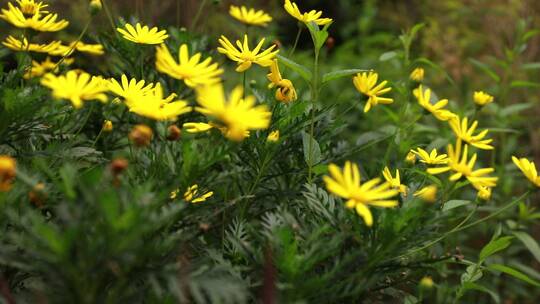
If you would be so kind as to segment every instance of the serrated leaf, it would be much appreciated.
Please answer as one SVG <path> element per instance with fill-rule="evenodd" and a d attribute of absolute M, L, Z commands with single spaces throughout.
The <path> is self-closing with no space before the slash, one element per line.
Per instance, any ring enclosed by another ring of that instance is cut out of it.
<path fill-rule="evenodd" d="M 516 231 L 515 231 L 511 233 L 522 242 L 533 255 L 534 256 L 536 260 L 540 262 L 540 247 L 534 238 L 533 238 L 528 234 L 524 232 Z"/>
<path fill-rule="evenodd" d="M 507 266 L 500 264 L 492 264 L 488 266 L 488 269 L 495 271 L 502 272 L 514 277 L 537 287 L 540 287 L 540 283 L 530 278 L 525 274 L 517 270 Z"/>
<path fill-rule="evenodd" d="M 369 70 L 363 69 L 345 69 L 347 70 L 342 70 L 330 72 L 323 75 L 322 79 L 322 83 L 323 85 L 326 83 L 340 78 L 347 77 L 354 75 L 361 72 L 366 72 Z"/>
<path fill-rule="evenodd" d="M 321 160 L 321 152 L 320 147 L 317 141 L 307 133 L 306 132 L 302 132 L 302 137 L 304 154 L 304 158 L 308 166 L 312 166 L 320 162 Z M 310 153 L 310 138 L 311 140 L 311 156 Z"/>
<path fill-rule="evenodd" d="M 306 67 L 295 62 L 285 57 L 278 54 L 277 56 L 280 63 L 282 63 L 287 67 L 291 69 L 300 75 L 305 81 L 310 82 L 311 82 L 312 74 L 310 70 Z"/>
<path fill-rule="evenodd" d="M 505 236 L 507 237 L 503 237 L 492 240 L 485 246 L 482 249 L 479 255 L 479 259 L 482 263 L 482 261 L 496 253 L 505 249 L 511 244 L 511 240 L 514 238 L 510 236 Z"/>

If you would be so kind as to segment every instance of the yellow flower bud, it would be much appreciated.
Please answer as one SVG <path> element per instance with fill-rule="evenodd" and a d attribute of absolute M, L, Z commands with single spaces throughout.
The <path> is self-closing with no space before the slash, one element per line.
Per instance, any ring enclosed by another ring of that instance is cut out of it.
<path fill-rule="evenodd" d="M 0 155 L 0 192 L 6 192 L 10 190 L 12 186 L 12 182 L 16 175 L 16 163 L 15 159 L 9 156 L 5 155 Z"/>
<path fill-rule="evenodd" d="M 102 127 L 102 131 L 105 132 L 111 132 L 113 129 L 113 125 L 112 121 L 108 120 L 105 120 L 103 123 Z"/>
<path fill-rule="evenodd" d="M 479 199 L 488 200 L 491 198 L 491 192 L 492 194 L 491 188 L 487 187 L 481 187 L 483 188 L 479 189 L 477 194 Z"/>
<path fill-rule="evenodd" d="M 427 202 L 432 203 L 436 201 L 437 193 L 437 188 L 435 185 L 431 185 L 423 188 L 417 191 L 413 194 L 415 197 L 419 197 L 421 199 Z"/>
<path fill-rule="evenodd" d="M 411 151 L 410 150 L 406 156 L 405 161 L 409 163 L 414 164 L 416 161 L 416 155 Z"/>
<path fill-rule="evenodd" d="M 410 77 L 410 79 L 417 82 L 421 82 L 424 78 L 424 76 L 425 72 L 423 68 L 415 68 L 411 73 L 409 77 Z"/>
<path fill-rule="evenodd" d="M 475 103 L 480 106 L 484 106 L 494 101 L 494 97 L 482 91 L 475 91 L 473 97 Z"/>
<path fill-rule="evenodd" d="M 277 142 L 279 140 L 280 134 L 279 130 L 274 130 L 276 131 L 272 131 L 267 137 L 267 141 L 270 142 Z"/>
<path fill-rule="evenodd" d="M 90 6 L 89 4 L 90 13 L 93 15 L 97 14 L 102 8 L 102 4 L 101 0 L 90 0 Z"/>
<path fill-rule="evenodd" d="M 419 285 L 423 288 L 430 289 L 432 288 L 434 284 L 433 279 L 429 276 L 424 276 L 420 281 Z"/>
<path fill-rule="evenodd" d="M 129 138 L 136 146 L 140 147 L 144 147 L 149 145 L 151 140 L 153 136 L 153 132 L 151 128 L 146 125 L 142 124 L 141 124 L 134 126 L 129 135 Z"/>

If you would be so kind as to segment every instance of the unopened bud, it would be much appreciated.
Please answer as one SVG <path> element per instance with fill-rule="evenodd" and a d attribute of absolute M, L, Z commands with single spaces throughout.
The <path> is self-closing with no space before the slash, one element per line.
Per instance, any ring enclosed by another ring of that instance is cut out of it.
<path fill-rule="evenodd" d="M 167 140 L 171 141 L 175 141 L 179 139 L 181 136 L 181 130 L 178 126 L 174 125 L 170 125 L 167 130 Z"/>
<path fill-rule="evenodd" d="M 101 0 L 90 0 L 89 9 L 91 14 L 94 15 L 95 15 L 100 12 L 102 8 L 102 4 Z"/>
<path fill-rule="evenodd" d="M 127 168 L 129 164 L 127 160 L 123 158 L 117 158 L 113 160 L 110 165 L 110 169 L 113 175 L 115 175 L 115 176 L 120 174 L 127 169 Z"/>
<path fill-rule="evenodd" d="M 133 127 L 129 135 L 129 139 L 138 147 L 145 147 L 149 145 L 153 137 L 153 132 L 151 128 L 146 125 L 142 124 L 140 124 Z"/>

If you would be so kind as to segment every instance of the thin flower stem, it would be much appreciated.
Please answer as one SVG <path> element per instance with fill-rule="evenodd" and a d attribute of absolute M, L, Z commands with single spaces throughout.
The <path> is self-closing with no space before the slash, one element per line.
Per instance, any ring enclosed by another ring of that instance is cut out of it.
<path fill-rule="evenodd" d="M 242 98 L 245 99 L 247 87 L 247 70 L 242 73 L 243 92 Z"/>
<path fill-rule="evenodd" d="M 316 104 L 318 100 L 318 77 L 319 72 L 318 70 L 319 56 L 319 52 L 316 48 L 315 50 L 314 65 L 313 70 L 313 74 L 311 86 L 311 100 L 312 104 L 311 113 L 310 130 L 309 135 L 310 135 L 308 147 L 308 182 L 312 184 L 312 174 L 313 160 L 312 158 L 313 150 L 315 116 Z"/>
<path fill-rule="evenodd" d="M 65 53 L 62 57 L 56 64 L 53 70 L 53 71 L 57 69 L 62 62 L 73 52 L 77 45 L 82 39 L 83 37 L 86 33 L 92 21 L 93 17 L 92 15 L 86 24 L 83 30 L 80 34 L 76 40 L 72 45 L 68 52 Z"/>
<path fill-rule="evenodd" d="M 293 55 L 297 47 L 302 31 L 302 27 L 300 24 L 298 27 L 298 31 L 293 46 L 288 55 L 289 58 Z"/>
<path fill-rule="evenodd" d="M 519 203 L 523 199 L 529 195 L 529 190 L 527 192 L 498 210 L 495 212 L 489 215 L 471 223 L 465 225 L 469 219 L 473 216 L 477 209 L 477 204 L 475 207 L 467 216 L 464 220 L 462 220 L 459 224 L 449 231 L 438 238 L 419 248 L 406 253 L 395 258 L 398 259 L 408 256 L 421 251 L 428 248 L 444 239 L 454 233 L 459 232 L 477 225 L 490 219 L 500 214 Z"/>
<path fill-rule="evenodd" d="M 204 7 L 205 7 L 207 0 L 202 0 L 200 3 L 198 10 L 193 20 L 190 28 L 193 30 L 199 19 Z"/>
<path fill-rule="evenodd" d="M 117 33 L 116 28 L 112 14 L 106 2 L 106 0 L 102 0 L 102 4 L 108 20 L 111 26 L 113 33 Z"/>
<path fill-rule="evenodd" d="M 103 132 L 103 128 L 102 127 L 100 131 L 93 142 L 91 147 L 95 147 L 95 146 L 97 142 L 100 138 Z"/>

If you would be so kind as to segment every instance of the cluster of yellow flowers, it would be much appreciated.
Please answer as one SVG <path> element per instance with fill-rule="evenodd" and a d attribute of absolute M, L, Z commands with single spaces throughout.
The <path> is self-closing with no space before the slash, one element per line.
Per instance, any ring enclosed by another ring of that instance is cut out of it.
<path fill-rule="evenodd" d="M 32 61 L 32 67 L 25 73 L 25 78 L 41 77 L 41 84 L 51 89 L 54 98 L 69 100 L 75 109 L 83 107 L 85 101 L 97 100 L 103 102 L 109 101 L 108 94 L 115 94 L 133 114 L 159 121 L 175 121 L 179 116 L 194 110 L 204 115 L 208 122 L 185 122 L 182 128 L 189 133 L 199 133 L 217 129 L 230 140 L 241 141 L 250 135 L 250 131 L 266 129 L 270 126 L 272 115 L 267 105 L 258 103 L 254 96 L 245 96 L 245 87 L 237 86 L 227 95 L 220 78 L 224 71 L 211 57 L 203 59 L 202 53 L 191 53 L 187 44 L 179 45 L 177 61 L 165 43 L 169 36 L 166 30 L 135 23 L 116 29 L 126 41 L 144 45 L 155 45 L 156 70 L 184 83 L 195 92 L 197 105 L 191 106 L 187 100 L 179 100 L 176 93 L 165 94 L 161 83 L 149 83 L 143 79 L 130 79 L 124 74 L 119 80 L 93 76 L 81 70 L 71 70 L 62 75 L 57 75 L 59 64 L 70 65 L 73 61 L 70 57 L 75 51 L 96 55 L 105 54 L 101 44 L 86 44 L 77 40 L 64 45 L 61 41 L 53 41 L 46 44 L 31 43 L 26 36 L 18 39 L 10 35 L 2 44 L 15 51 L 46 53 L 50 56 L 62 56 L 56 63 L 49 57 L 43 62 Z M 445 99 L 434 100 L 432 92 L 421 84 L 425 75 L 424 69 L 416 68 L 409 74 L 410 81 L 420 85 L 411 92 L 421 108 L 438 120 L 447 123 L 455 135 L 455 143 L 447 145 L 447 154 L 441 154 L 435 148 L 429 152 L 419 147 L 410 151 L 405 160 L 412 163 L 418 158 L 427 168 L 428 173 L 434 175 L 450 172 L 449 180 L 453 182 L 463 179 L 469 182 L 482 199 L 489 200 L 493 188 L 497 185 L 498 178 L 489 175 L 494 172 L 494 168 L 475 168 L 478 155 L 470 147 L 482 150 L 493 150 L 492 139 L 487 138 L 488 129 L 477 132 L 478 121 L 457 115 L 447 108 L 449 101 Z M 395 169 L 395 176 L 387 166 L 382 171 L 384 181 L 378 177 L 362 183 L 358 165 L 347 161 L 343 169 L 334 164 L 328 165 L 329 175 L 323 178 L 328 191 L 347 200 L 345 206 L 356 210 L 368 226 L 373 225 L 373 217 L 368 206 L 397 207 L 398 201 L 393 198 L 399 194 L 408 195 L 408 187 L 401 183 L 400 171 Z M 255 64 L 268 70 L 269 89 L 275 89 L 275 99 L 286 104 L 297 100 L 297 92 L 291 80 L 283 78 L 279 68 L 278 51 L 275 44 L 265 48 L 265 38 L 260 39 L 254 48 L 250 48 L 250 40 L 247 34 L 240 40 L 236 40 L 234 44 L 223 35 L 219 38 L 217 51 L 237 63 L 236 72 L 244 73 Z M 45 32 L 55 32 L 66 28 L 70 22 L 58 19 L 58 15 L 44 10 L 49 5 L 33 0 L 16 0 L 16 4 L 8 3 L 8 9 L 2 9 L 0 17 L 16 27 Z M 355 89 L 367 98 L 363 110 L 365 114 L 379 104 L 390 104 L 394 102 L 393 98 L 384 96 L 392 90 L 387 81 L 379 81 L 379 75 L 373 71 L 359 73 L 352 78 Z M 232 17 L 249 26 L 266 26 L 273 18 L 263 11 L 232 5 L 229 12 Z M 285 0 L 284 8 L 292 17 L 305 24 L 328 25 L 333 21 L 329 18 L 322 18 L 322 12 L 313 10 L 303 14 L 294 2 Z M 0 156 L 0 191 L 8 191 L 15 176 L 15 160 L 5 156 Z M 513 157 L 513 161 L 533 184 L 540 187 L 540 181 L 534 164 L 526 159 Z M 137 125 L 130 135 L 131 140 L 146 144 L 152 137 L 152 129 L 144 125 Z M 213 192 L 199 193 L 197 184 L 188 187 L 183 196 L 184 200 L 195 203 L 205 201 Z M 429 185 L 412 194 L 428 202 L 436 201 L 437 186 Z M 495 101 L 493 97 L 486 93 L 479 91 L 474 93 L 473 100 L 479 106 L 484 106 Z M 278 142 L 280 130 L 273 130 L 267 137 L 268 142 Z M 112 121 L 104 121 L 102 131 L 112 132 Z M 90 8 L 101 9 L 101 0 L 91 0 Z M 176 190 L 171 193 L 171 199 L 175 199 L 180 191 Z"/>
<path fill-rule="evenodd" d="M 436 149 L 432 149 L 430 153 L 421 148 L 414 149 L 409 152 L 406 158 L 407 162 L 414 163 L 418 157 L 421 163 L 431 167 L 426 169 L 429 174 L 435 175 L 447 172 L 451 172 L 449 179 L 454 182 L 463 178 L 469 182 L 476 190 L 479 198 L 486 200 L 490 199 L 492 190 L 497 184 L 498 178 L 489 175 L 495 171 L 493 168 L 474 168 L 478 157 L 477 153 L 469 153 L 469 145 L 481 150 L 493 150 L 492 139 L 487 138 L 488 128 L 476 133 L 479 122 L 475 120 L 469 125 L 469 117 L 462 117 L 445 108 L 449 104 L 447 99 L 433 100 L 431 90 L 420 85 L 412 91 L 420 106 L 438 120 L 447 122 L 452 130 L 456 137 L 456 143 L 447 146 L 448 154 L 440 154 Z M 384 184 L 377 178 L 361 184 L 357 165 L 346 162 L 343 172 L 334 163 L 329 166 L 330 176 L 325 176 L 324 180 L 329 191 L 347 200 L 346 206 L 355 209 L 369 227 L 373 222 L 372 214 L 366 206 L 393 207 L 398 205 L 398 201 L 389 199 L 400 193 L 406 196 L 408 187 L 401 184 L 399 169 L 393 177 L 388 167 L 383 169 Z M 393 103 L 393 98 L 381 96 L 391 91 L 387 81 L 378 82 L 378 74 L 372 71 L 359 73 L 353 78 L 353 83 L 357 90 L 367 97 L 364 112 L 368 111 L 378 104 L 388 104 Z M 519 159 L 513 156 L 513 161 L 516 165 L 534 185 L 540 187 L 540 181 L 534 164 L 525 158 Z M 437 186 L 429 185 L 417 191 L 413 195 L 429 202 L 435 202 L 437 195 Z M 473 101 L 479 106 L 484 106 L 494 101 L 493 96 L 481 91 L 476 91 L 473 96 Z M 426 75 L 423 68 L 415 68 L 410 75 L 410 80 L 420 84 Z"/>
<path fill-rule="evenodd" d="M 72 61 L 65 59 L 76 51 L 93 55 L 104 55 L 103 46 L 99 44 L 86 44 L 80 41 L 74 41 L 65 45 L 60 41 L 53 41 L 45 44 L 33 43 L 29 41 L 27 37 L 23 36 L 18 39 L 10 35 L 1 43 L 6 47 L 14 51 L 46 53 L 51 56 L 58 56 L 64 59 L 54 64 L 49 57 L 41 63 L 33 60 L 32 65 L 25 76 L 26 78 L 39 77 L 49 72 L 58 72 L 58 67 L 61 62 L 67 65 Z M 58 15 L 45 10 L 49 6 L 42 1 L 28 0 L 17 0 L 16 4 L 8 3 L 8 9 L 1 9 L 0 18 L 16 27 L 39 32 L 57 32 L 66 28 L 70 23 L 65 20 L 59 20 Z"/>

